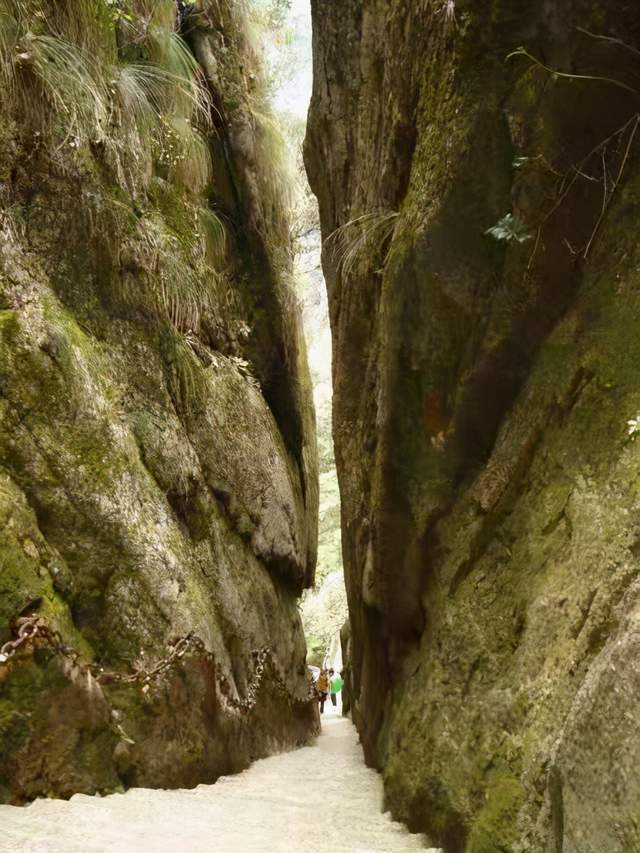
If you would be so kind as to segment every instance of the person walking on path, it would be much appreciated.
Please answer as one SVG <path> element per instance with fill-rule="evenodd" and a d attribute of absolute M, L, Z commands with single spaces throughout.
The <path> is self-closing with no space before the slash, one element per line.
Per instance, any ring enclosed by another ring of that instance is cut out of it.
<path fill-rule="evenodd" d="M 316 686 L 319 693 L 320 713 L 324 713 L 324 705 L 326 700 L 327 700 L 330 689 L 330 675 L 326 669 L 322 669 L 317 681 Z"/>
<path fill-rule="evenodd" d="M 339 673 L 335 673 L 333 669 L 330 669 L 329 673 L 330 681 L 330 688 L 331 702 L 334 707 L 337 706 L 337 694 L 342 690 L 343 682 L 341 675 Z"/>

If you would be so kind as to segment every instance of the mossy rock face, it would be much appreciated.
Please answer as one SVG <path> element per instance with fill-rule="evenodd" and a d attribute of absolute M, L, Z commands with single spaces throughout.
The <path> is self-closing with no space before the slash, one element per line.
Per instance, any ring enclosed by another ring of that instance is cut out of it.
<path fill-rule="evenodd" d="M 621 26 L 638 48 L 633 6 L 586 2 L 554 4 L 493 3 L 489 11 L 456 1 L 454 22 L 437 4 L 346 2 L 338 26 L 331 2 L 314 3 L 316 82 L 306 143 L 306 165 L 319 200 L 324 237 L 362 215 L 399 213 L 384 246 L 365 243 L 347 275 L 332 250 L 324 258 L 334 338 L 334 430 L 342 499 L 344 555 L 350 606 L 353 711 L 369 761 L 383 770 L 388 804 L 394 813 L 448 851 L 625 851 L 638 847 L 636 816 L 640 813 L 633 695 L 638 575 L 636 536 L 638 457 L 628 424 L 639 408 L 638 353 L 638 162 L 635 154 L 605 154 L 606 170 L 622 178 L 602 220 L 602 184 L 578 176 L 563 196 L 577 163 L 590 162 L 591 174 L 602 180 L 602 143 L 611 136 L 630 142 L 638 106 L 633 95 L 608 82 L 557 79 L 521 56 L 504 59 L 520 45 L 558 70 L 605 77 L 634 87 L 637 64 L 628 51 L 579 31 L 622 37 Z M 485 232 L 509 214 L 520 230 L 499 240 Z"/>
<path fill-rule="evenodd" d="M 500 851 L 510 853 L 516 840 L 516 820 L 523 801 L 523 791 L 519 780 L 496 773 L 489 781 L 486 794 L 487 801 L 485 806 L 480 810 L 474 823 L 467 845 L 468 853 L 490 853 Z"/>
<path fill-rule="evenodd" d="M 284 211 L 275 219 L 264 216 L 264 199 L 245 198 L 241 206 L 225 210 L 230 234 L 251 235 L 251 240 L 227 240 L 224 273 L 215 270 L 198 212 L 224 207 L 228 181 L 256 174 L 269 185 L 271 163 L 228 147 L 225 161 L 215 157 L 211 184 L 185 186 L 184 174 L 197 163 L 181 162 L 181 178 L 156 161 L 154 143 L 144 139 L 132 162 L 121 161 L 122 138 L 59 140 L 61 115 L 42 116 L 37 133 L 9 92 L 2 92 L 0 140 L 0 274 L 0 645 L 15 636 L 21 617 L 37 615 L 45 629 L 0 666 L 0 801 L 21 803 L 37 796 L 116 790 L 131 784 L 192 786 L 246 766 L 256 757 L 306 742 L 316 730 L 315 706 L 304 702 L 307 691 L 306 651 L 296 596 L 313 581 L 317 522 L 317 459 L 304 346 L 290 335 L 299 321 L 296 304 L 287 298 L 288 259 Z M 170 654 L 175 640 L 192 633 L 203 642 L 145 687 L 97 674 L 150 669 Z M 229 68 L 215 82 L 222 92 L 244 88 L 238 112 L 249 125 L 249 64 L 240 40 L 228 49 Z M 241 31 L 234 4 L 206 4 L 197 38 L 203 45 L 220 37 L 223 21 Z M 271 669 L 250 712 L 237 710 L 254 677 L 256 651 L 270 648 Z M 71 39 L 83 41 L 90 23 L 81 17 L 70 23 L 52 6 L 51 18 Z M 117 25 L 104 29 L 104 53 L 115 63 Z M 228 131 L 223 115 L 208 141 L 213 150 Z"/>

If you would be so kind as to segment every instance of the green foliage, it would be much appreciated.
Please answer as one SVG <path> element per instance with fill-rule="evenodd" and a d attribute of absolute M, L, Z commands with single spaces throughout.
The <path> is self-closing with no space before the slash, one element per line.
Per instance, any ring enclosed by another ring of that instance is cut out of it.
<path fill-rule="evenodd" d="M 322 667 L 327 648 L 326 638 L 322 637 L 318 637 L 308 633 L 306 634 L 307 648 L 307 664 Z"/>
<path fill-rule="evenodd" d="M 528 232 L 525 224 L 511 213 L 507 213 L 498 223 L 486 230 L 485 234 L 490 236 L 499 241 L 523 243 L 533 238 L 532 235 Z"/>
<path fill-rule="evenodd" d="M 68 142 L 76 149 L 86 141 L 102 141 L 119 162 L 126 160 L 130 172 L 132 162 L 145 160 L 141 148 L 170 170 L 175 179 L 198 192 L 210 181 L 209 156 L 198 129 L 209 127 L 210 107 L 195 58 L 175 30 L 176 19 L 174 2 L 139 0 L 130 14 L 122 3 L 61 0 L 53 7 L 45 0 L 0 0 L 0 80 L 18 108 L 38 126 L 48 124 L 53 150 Z M 134 52 L 136 61 L 118 60 L 118 51 L 122 57 Z M 116 23 L 120 32 L 120 50 L 116 45 Z"/>
<path fill-rule="evenodd" d="M 291 0 L 253 0 L 252 7 L 254 14 L 260 16 L 265 27 L 272 31 L 278 31 L 285 27 L 287 23 L 287 18 L 291 8 Z"/>
<path fill-rule="evenodd" d="M 133 21 L 132 15 L 127 11 L 123 5 L 122 0 L 105 0 L 106 5 L 111 23 L 114 25 L 127 23 Z"/>
<path fill-rule="evenodd" d="M 196 119 L 196 124 L 208 126 L 209 114 L 206 94 L 200 85 L 193 80 L 174 73 L 167 69 L 149 62 L 125 64 L 124 68 L 129 70 L 129 74 L 158 117 L 167 114 L 178 115 Z"/>
<path fill-rule="evenodd" d="M 24 211 L 20 205 L 13 205 L 7 208 L 0 209 L 0 233 L 8 243 L 16 243 L 25 238 L 26 232 L 26 226 L 24 218 Z"/>
<path fill-rule="evenodd" d="M 298 70 L 306 61 L 307 46 L 310 36 L 304 25 L 300 26 L 300 16 L 292 12 L 290 0 L 245 0 L 245 13 L 250 42 L 256 54 L 261 57 L 264 70 L 261 83 L 265 95 L 272 97 L 276 96 L 284 85 L 293 80 Z"/>
<path fill-rule="evenodd" d="M 355 218 L 336 229 L 326 240 L 326 244 L 332 247 L 333 255 L 339 269 L 343 275 L 347 276 L 356 269 L 362 260 L 368 261 L 380 256 L 386 246 L 393 238 L 398 221 L 399 213 L 390 211 L 375 211 Z M 384 253 L 381 259 L 384 265 L 388 253 Z"/>
<path fill-rule="evenodd" d="M 109 82 L 111 94 L 114 98 L 114 104 L 123 125 L 130 130 L 137 130 L 144 134 L 151 134 L 157 122 L 157 109 L 155 96 L 155 89 L 158 84 L 157 78 L 149 67 L 135 64 L 125 64 L 113 67 L 113 72 Z"/>
<path fill-rule="evenodd" d="M 88 57 L 72 44 L 57 36 L 27 33 L 22 40 L 17 66 L 18 70 L 28 69 L 36 75 L 58 111 L 68 116 L 68 131 L 84 129 L 99 135 L 104 134 L 107 116 L 106 89 L 97 69 Z"/>
<path fill-rule="evenodd" d="M 151 25 L 146 27 L 143 40 L 150 62 L 164 69 L 176 77 L 191 81 L 198 73 L 198 65 L 193 55 L 180 35 L 171 29 L 156 25 Z"/>
<path fill-rule="evenodd" d="M 206 204 L 212 190 L 212 166 L 207 135 L 211 128 L 211 105 L 201 68 L 177 30 L 178 18 L 175 0 L 0 0 L 0 78 L 5 102 L 28 131 L 37 131 L 40 148 L 61 165 L 67 160 L 101 174 L 100 183 L 84 194 L 90 234 L 110 252 L 117 245 L 122 251 L 112 258 L 116 274 L 109 279 L 124 301 L 172 328 L 178 336 L 198 332 L 206 314 L 209 329 L 218 329 L 220 340 L 237 342 L 250 331 L 241 318 L 237 293 L 217 271 L 226 263 L 226 229 L 220 217 Z M 235 33 L 230 37 L 231 53 L 247 63 L 240 71 L 239 97 L 251 114 L 259 190 L 268 230 L 282 249 L 283 267 L 288 267 L 288 206 L 298 185 L 288 149 L 269 103 L 257 63 Z M 179 342 L 173 347 L 184 367 L 180 384 L 185 393 L 194 387 L 188 368 L 194 354 Z M 263 4 L 260 14 L 274 27 L 286 12 L 287 2 Z M 5 211 L 0 213 L 0 229 L 12 238 L 19 233 L 15 218 Z M 247 364 L 240 359 L 235 367 L 253 383 Z M 240 33 L 242 16 L 234 9 L 230 20 Z M 111 196 L 114 184 L 124 193 L 122 199 Z"/>
<path fill-rule="evenodd" d="M 192 125 L 188 118 L 174 116 L 170 118 L 162 117 L 161 124 L 163 131 L 159 160 L 167 166 L 170 179 L 178 185 L 197 195 L 204 193 L 211 182 L 212 174 L 212 167 L 208 143 L 202 133 Z"/>
<path fill-rule="evenodd" d="M 167 30 L 174 30 L 176 22 L 176 4 L 175 0 L 136 0 L 135 7 L 137 13 L 135 17 L 135 33 L 138 34 L 146 29 L 161 28 Z"/>
<path fill-rule="evenodd" d="M 290 166 L 295 172 L 297 190 L 294 194 L 291 205 L 291 229 L 297 253 L 302 253 L 305 249 L 304 242 L 306 237 L 314 230 L 320 231 L 318 206 L 317 201 L 311 190 L 307 179 L 303 156 L 303 146 L 306 129 L 306 119 L 287 112 L 279 114 L 281 133 L 289 150 Z"/>
<path fill-rule="evenodd" d="M 0 62 L 12 62 L 15 58 L 11 50 L 12 43 L 20 42 L 20 37 L 29 34 L 39 35 L 43 33 L 61 37 L 95 58 L 104 57 L 105 52 L 115 52 L 115 44 L 112 40 L 113 28 L 113 13 L 106 0 L 34 0 L 0 0 L 0 28 L 13 33 L 5 46 L 9 47 L 9 52 L 3 51 Z"/>
<path fill-rule="evenodd" d="M 136 265 L 141 268 L 146 286 L 133 286 L 129 275 L 123 289 L 128 300 L 147 303 L 159 317 L 180 329 L 198 328 L 203 313 L 211 308 L 211 290 L 217 282 L 212 263 L 223 256 L 224 233 L 214 214 L 198 214 L 202 198 L 211 186 L 212 170 L 208 144 L 201 131 L 209 129 L 210 107 L 197 62 L 176 30 L 176 7 L 173 0 L 56 0 L 0 0 L 0 82 L 17 112 L 31 124 L 53 156 L 61 157 L 99 141 L 105 162 L 123 189 L 137 194 L 148 189 L 154 170 L 178 188 L 183 198 L 175 204 L 188 212 L 191 222 L 178 236 L 153 219 L 142 219 L 142 239 L 138 241 Z M 99 214 L 92 230 L 102 238 L 105 217 L 120 220 L 131 208 L 113 211 L 107 196 L 89 212 Z M 185 263 L 185 248 L 193 254 Z M 11 224 L 5 215 L 3 222 L 7 228 Z"/>
<path fill-rule="evenodd" d="M 279 266 L 286 269 L 290 263 L 290 233 L 289 210 L 296 206 L 301 190 L 300 176 L 296 168 L 295 155 L 283 133 L 282 124 L 272 106 L 273 89 L 269 75 L 265 70 L 268 64 L 264 61 L 265 51 L 272 39 L 271 25 L 286 14 L 288 4 L 266 0 L 239 0 L 229 23 L 229 43 L 242 57 L 243 80 L 237 79 L 237 68 L 226 68 L 231 81 L 227 88 L 224 108 L 229 112 L 240 110 L 250 119 L 251 133 L 247 143 L 252 149 L 250 159 L 260 167 L 254 170 L 257 182 L 261 204 L 270 235 L 272 255 L 277 247 L 284 261 Z"/>
<path fill-rule="evenodd" d="M 204 250 L 206 260 L 214 267 L 218 267 L 222 262 L 224 258 L 226 245 L 226 229 L 224 223 L 216 213 L 209 208 L 200 208 L 198 212 L 200 228 L 204 238 Z"/>
<path fill-rule="evenodd" d="M 273 211 L 275 220 L 281 219 L 283 211 L 295 206 L 301 190 L 300 177 L 296 169 L 291 149 L 283 133 L 281 124 L 269 107 L 254 101 L 251 105 L 251 112 L 254 123 L 256 144 L 261 162 L 268 164 L 268 168 L 263 169 L 261 175 L 265 197 L 279 205 L 282 209 Z"/>
<path fill-rule="evenodd" d="M 80 48 L 62 37 L 31 29 L 22 14 L 15 17 L 8 13 L 8 6 L 15 5 L 9 0 L 0 0 L 4 5 L 0 10 L 0 66 L 3 84 L 22 109 L 40 124 L 48 112 L 53 110 L 61 121 L 65 135 L 102 137 L 105 133 L 108 115 L 108 93 L 97 66 Z"/>
<path fill-rule="evenodd" d="M 341 568 L 326 577 L 317 591 L 308 591 L 304 597 L 302 607 L 302 617 L 306 635 L 316 646 L 316 651 L 320 648 L 324 653 L 328 650 L 334 637 L 338 634 L 348 615 L 343 573 Z"/>
<path fill-rule="evenodd" d="M 193 116 L 200 125 L 208 126 L 210 117 L 210 107 L 207 93 L 203 85 L 197 61 L 179 34 L 171 30 L 164 30 L 158 27 L 149 27 L 142 42 L 146 49 L 150 66 L 162 71 L 163 79 L 158 88 L 162 95 L 157 101 L 158 112 L 178 114 L 188 117 Z"/>
<path fill-rule="evenodd" d="M 167 231 L 158 219 L 150 218 L 141 222 L 141 239 L 137 246 L 137 260 L 142 263 L 152 306 L 159 317 L 173 325 L 177 330 L 198 330 L 202 315 L 212 307 L 212 290 L 210 285 L 215 282 L 215 273 L 211 269 L 208 276 L 185 261 L 184 250 L 178 237 Z M 192 236 L 197 239 L 197 232 Z"/>
<path fill-rule="evenodd" d="M 169 386 L 174 397 L 186 414 L 194 414 L 207 398 L 208 389 L 205 371 L 202 365 L 189 342 L 189 337 L 178 332 L 167 325 L 161 332 L 161 339 L 163 360 L 168 372 Z"/>

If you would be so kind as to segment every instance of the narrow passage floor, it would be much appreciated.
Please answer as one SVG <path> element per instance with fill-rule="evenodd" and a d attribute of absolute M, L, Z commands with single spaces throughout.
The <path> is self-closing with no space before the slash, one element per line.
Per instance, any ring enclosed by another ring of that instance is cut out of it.
<path fill-rule="evenodd" d="M 365 766 L 353 725 L 346 719 L 325 714 L 322 734 L 314 745 L 257 762 L 241 774 L 221 778 L 216 784 L 178 791 L 136 789 L 102 798 L 76 795 L 69 801 L 39 800 L 24 809 L 0 805 L 0 852 L 5 853 L 209 853 L 372 853 L 402 853 L 425 849 L 424 838 L 410 833 L 382 812 L 382 784 L 379 775 Z"/>

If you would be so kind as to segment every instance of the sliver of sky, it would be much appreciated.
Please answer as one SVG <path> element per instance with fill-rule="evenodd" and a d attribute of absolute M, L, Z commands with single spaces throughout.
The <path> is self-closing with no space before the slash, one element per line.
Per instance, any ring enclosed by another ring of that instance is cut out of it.
<path fill-rule="evenodd" d="M 297 116 L 306 116 L 312 89 L 312 44 L 311 13 L 309 0 L 293 0 L 288 19 L 291 43 L 293 66 L 291 76 L 283 81 L 275 95 L 274 105 L 277 110 L 290 112 Z"/>

